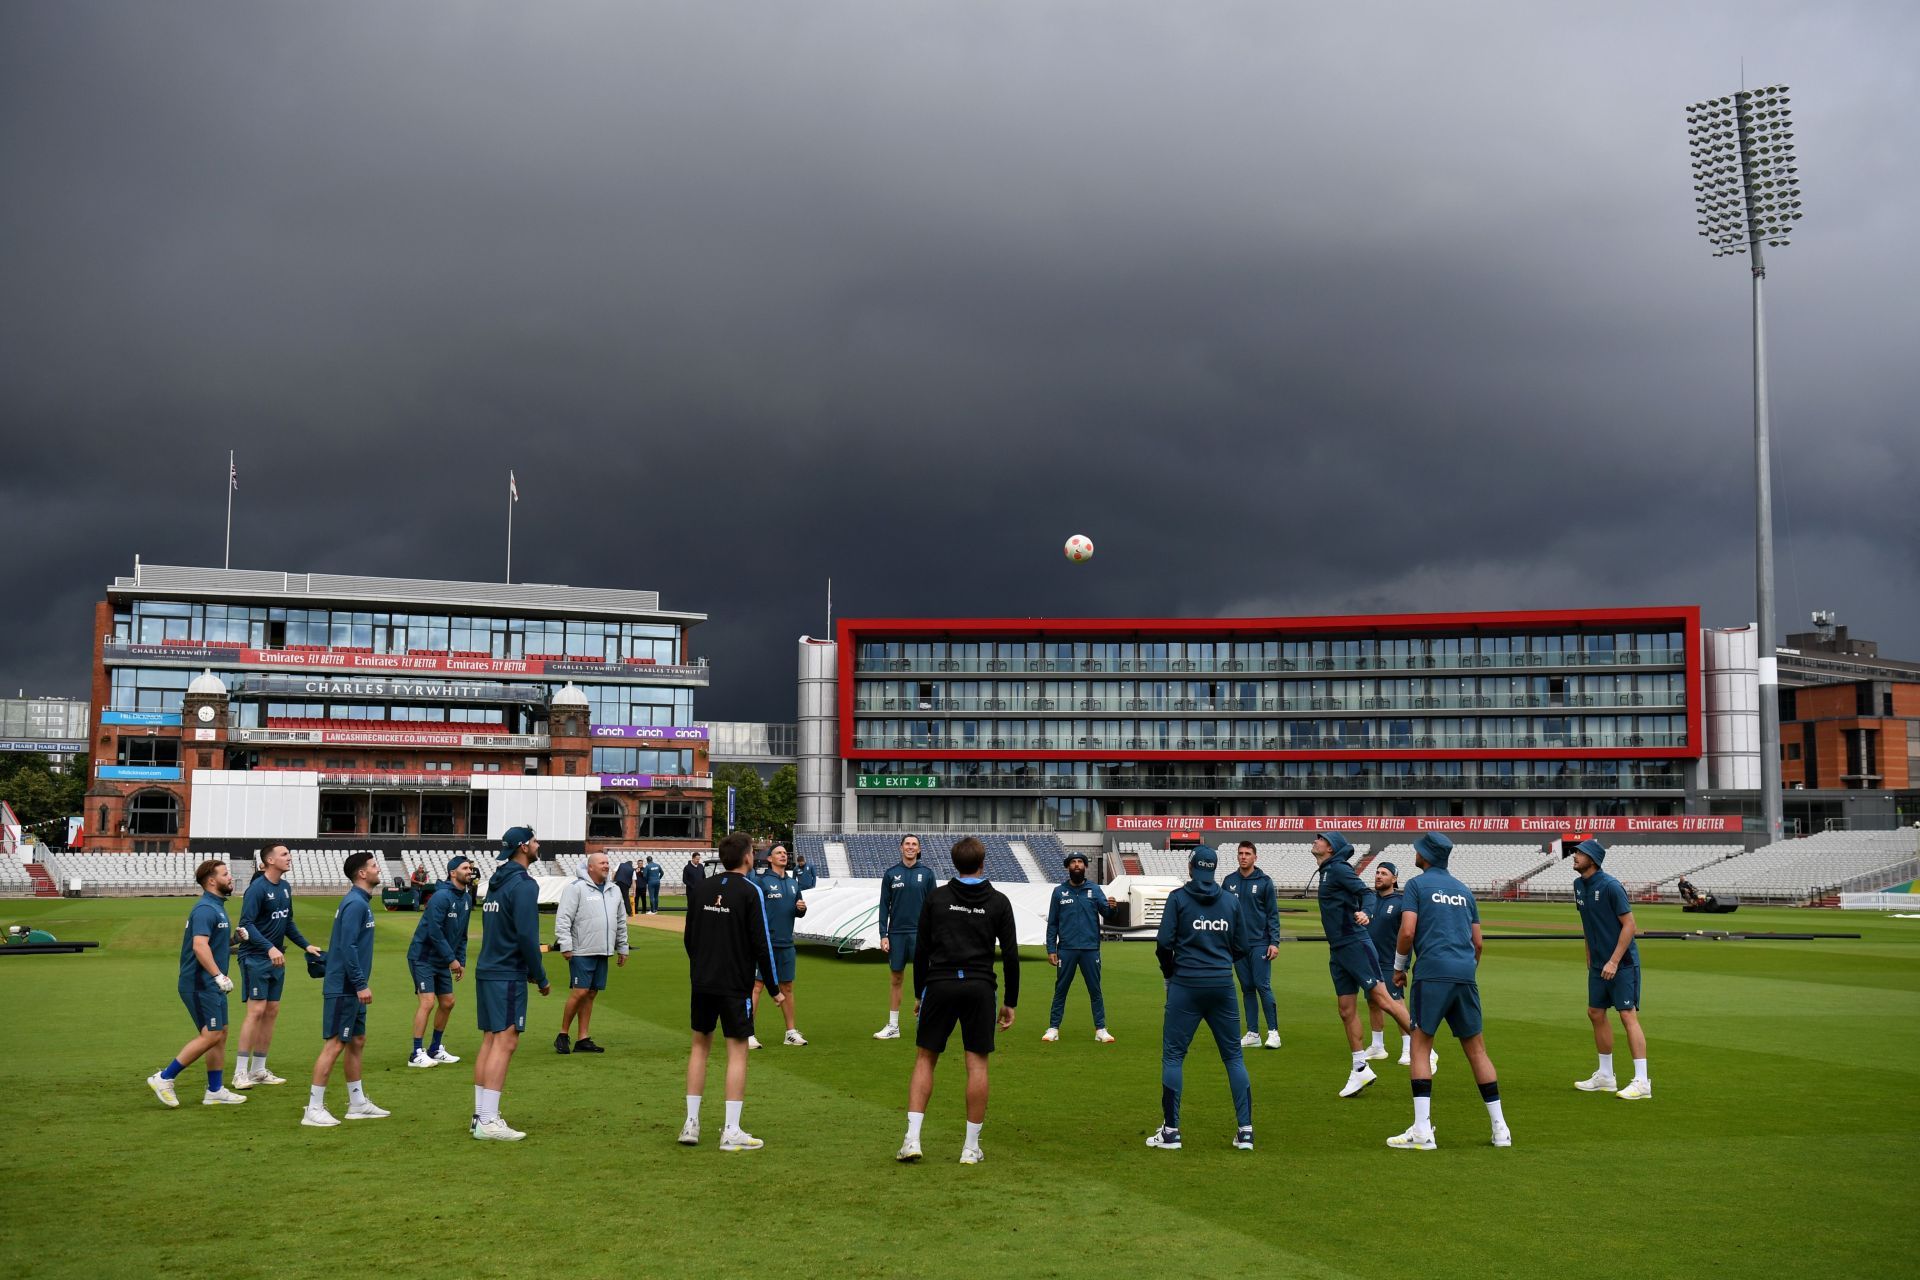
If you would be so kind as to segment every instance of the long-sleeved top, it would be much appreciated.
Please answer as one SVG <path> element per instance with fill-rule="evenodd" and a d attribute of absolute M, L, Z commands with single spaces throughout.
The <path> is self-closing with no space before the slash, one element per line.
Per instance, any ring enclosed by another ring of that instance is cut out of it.
<path fill-rule="evenodd" d="M 622 862 L 614 872 L 612 878 L 613 882 L 623 891 L 630 892 L 635 884 L 636 876 L 636 865 L 630 860 Z"/>
<path fill-rule="evenodd" d="M 924 903 L 937 884 L 936 876 L 922 860 L 910 867 L 902 862 L 889 869 L 882 877 L 878 913 L 878 929 L 881 934 L 913 932 L 917 930 Z"/>
<path fill-rule="evenodd" d="M 1248 929 L 1246 944 L 1251 949 L 1277 946 L 1279 939 L 1279 919 L 1277 897 L 1272 879 L 1256 866 L 1251 875 L 1243 876 L 1237 868 L 1218 879 L 1221 887 L 1236 898 L 1246 916 Z"/>
<path fill-rule="evenodd" d="M 1112 915 L 1114 909 L 1108 906 L 1108 894 L 1098 886 L 1087 882 L 1077 886 L 1068 883 L 1057 885 L 1051 895 L 1046 926 L 1046 950 L 1051 956 L 1063 950 L 1091 950 L 1100 947 L 1100 924 Z"/>
<path fill-rule="evenodd" d="M 794 930 L 798 907 L 804 899 L 796 878 L 792 874 L 781 875 L 769 869 L 752 875 L 755 885 L 761 891 L 768 922 L 772 945 L 776 947 L 790 947 L 794 945 Z"/>
<path fill-rule="evenodd" d="M 243 897 L 239 923 L 247 934 L 237 947 L 243 958 L 266 958 L 270 949 L 279 948 L 284 940 L 290 939 L 303 950 L 310 944 L 294 922 L 291 888 L 283 877 L 277 885 L 263 874 L 253 877 Z"/>
<path fill-rule="evenodd" d="M 1330 857 L 1323 864 L 1318 889 L 1318 900 L 1323 932 L 1330 947 L 1345 945 L 1366 937 L 1366 930 L 1353 919 L 1354 913 L 1363 910 L 1368 891 L 1353 867 L 1339 857 Z"/>
<path fill-rule="evenodd" d="M 777 986 L 771 939 L 762 894 L 747 876 L 725 870 L 719 877 L 704 878 L 690 891 L 683 942 L 688 956 L 692 990 L 744 998 L 751 992 L 756 977 L 771 990 Z"/>
<path fill-rule="evenodd" d="M 466 964 L 467 936 L 472 903 L 471 895 L 444 879 L 436 884 L 428 899 L 409 945 L 407 959 L 410 966 L 424 964 L 443 969 L 456 962 Z"/>
<path fill-rule="evenodd" d="M 646 886 L 650 889 L 657 889 L 664 877 L 664 868 L 656 862 L 650 862 L 638 870 Z"/>
<path fill-rule="evenodd" d="M 1235 962 L 1248 954 L 1248 926 L 1240 901 L 1224 891 L 1217 882 L 1189 881 L 1167 897 L 1156 938 L 1156 955 L 1164 977 L 1173 984 L 1191 987 L 1232 985 Z"/>
<path fill-rule="evenodd" d="M 803 893 L 817 886 L 818 876 L 813 866 L 809 865 L 798 868 L 795 876 L 799 890 Z"/>
<path fill-rule="evenodd" d="M 617 886 L 611 882 L 597 885 L 583 867 L 562 890 L 556 913 L 555 949 L 564 953 L 593 957 L 628 953 L 628 933 L 625 907 Z"/>
<path fill-rule="evenodd" d="M 323 981 L 323 996 L 342 996 L 369 989 L 374 955 L 375 921 L 368 892 L 355 884 L 340 900 L 333 919 Z"/>
<path fill-rule="evenodd" d="M 1396 950 L 1402 911 L 1413 909 L 1401 887 L 1384 894 L 1369 890 L 1360 908 L 1369 915 L 1370 921 L 1365 929 L 1382 961 L 1389 965 Z"/>
<path fill-rule="evenodd" d="M 539 986 L 549 985 L 541 958 L 537 884 L 520 862 L 510 859 L 502 863 L 490 878 L 487 897 L 482 906 L 483 940 L 475 975 L 479 980 L 529 981 Z"/>
<path fill-rule="evenodd" d="M 178 988 L 183 992 L 213 988 L 213 977 L 200 964 L 193 947 L 195 937 L 207 939 L 212 959 L 219 972 L 226 974 L 230 960 L 231 930 L 223 899 L 215 893 L 205 891 L 190 910 L 181 945 Z"/>
<path fill-rule="evenodd" d="M 1005 977 L 1000 1004 L 1009 1009 L 1017 1007 L 1019 992 L 1019 960 L 1016 922 L 1009 899 L 981 877 L 956 878 L 926 894 L 916 925 L 917 938 L 912 970 L 915 995 L 923 998 L 930 981 L 982 979 L 994 983 L 994 951 L 997 944 Z"/>
<path fill-rule="evenodd" d="M 696 860 L 690 860 L 682 874 L 683 883 L 690 894 L 694 887 L 707 878 L 702 864 Z"/>

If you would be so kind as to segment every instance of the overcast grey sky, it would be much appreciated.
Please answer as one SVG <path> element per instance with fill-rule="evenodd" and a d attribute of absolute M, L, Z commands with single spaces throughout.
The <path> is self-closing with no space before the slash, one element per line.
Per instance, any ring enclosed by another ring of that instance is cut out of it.
<path fill-rule="evenodd" d="M 487 579 L 502 573 L 506 469 L 520 477 L 514 571 L 521 580 L 658 588 L 668 607 L 711 613 L 694 647 L 716 663 L 703 717 L 791 719 L 794 636 L 822 628 L 827 576 L 841 614 L 1173 615 L 1699 603 L 1715 625 L 1753 617 L 1747 270 L 1695 237 L 1683 105 L 1748 83 L 1791 83 L 1808 217 L 1770 271 L 1782 631 L 1824 606 L 1898 656 L 1920 657 L 1920 450 L 1911 124 L 1920 105 L 1920 7 L 1902 4 L 867 3 L 167 3 L 12 0 L 0 8 L 0 592 L 0 687 L 84 694 L 91 604 L 133 562 L 220 563 L 227 449 L 239 450 L 235 566 Z M 1091 565 L 1068 566 L 1059 545 L 1077 531 L 1099 544 Z"/>

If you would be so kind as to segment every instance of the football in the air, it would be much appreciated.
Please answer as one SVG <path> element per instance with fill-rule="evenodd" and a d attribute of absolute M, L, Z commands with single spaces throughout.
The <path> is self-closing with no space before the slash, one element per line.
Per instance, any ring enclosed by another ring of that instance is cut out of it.
<path fill-rule="evenodd" d="M 1064 546 L 1064 553 L 1069 562 L 1080 563 L 1090 560 L 1094 553 L 1094 543 L 1084 535 L 1077 534 L 1068 538 Z"/>

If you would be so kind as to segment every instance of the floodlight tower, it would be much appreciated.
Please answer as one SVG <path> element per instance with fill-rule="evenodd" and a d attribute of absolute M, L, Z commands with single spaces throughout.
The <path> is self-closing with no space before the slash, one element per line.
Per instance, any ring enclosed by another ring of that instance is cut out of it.
<path fill-rule="evenodd" d="M 1696 102 L 1687 108 L 1700 236 L 1707 238 L 1715 257 L 1749 254 L 1752 286 L 1752 332 L 1757 523 L 1757 588 L 1761 788 L 1768 841 L 1780 840 L 1783 826 L 1771 502 L 1769 416 L 1763 298 L 1765 271 L 1763 247 L 1786 247 L 1792 223 L 1802 218 L 1786 84 Z"/>

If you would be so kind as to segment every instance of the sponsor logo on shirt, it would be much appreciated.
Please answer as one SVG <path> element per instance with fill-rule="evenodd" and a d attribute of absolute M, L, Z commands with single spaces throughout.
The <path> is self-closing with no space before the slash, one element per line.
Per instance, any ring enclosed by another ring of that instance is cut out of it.
<path fill-rule="evenodd" d="M 1468 904 L 1465 896 L 1457 894 L 1450 895 L 1442 894 L 1436 891 L 1430 894 L 1430 901 L 1437 904 L 1464 907 Z"/>
<path fill-rule="evenodd" d="M 1196 919 L 1191 923 L 1194 930 L 1218 932 L 1230 931 L 1232 927 L 1231 921 L 1224 919 L 1213 920 L 1203 919 Z"/>
<path fill-rule="evenodd" d="M 704 905 L 703 910 L 723 914 L 731 914 L 730 908 L 717 901 Z"/>
<path fill-rule="evenodd" d="M 986 909 L 979 907 L 969 907 L 956 903 L 949 905 L 949 912 L 956 912 L 982 915 L 986 914 Z"/>

